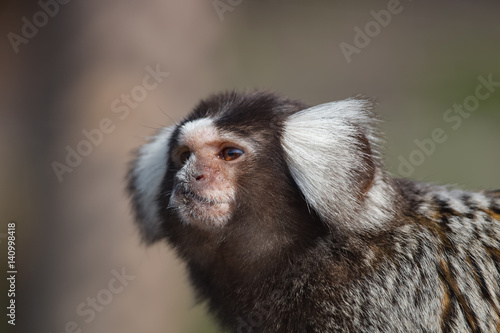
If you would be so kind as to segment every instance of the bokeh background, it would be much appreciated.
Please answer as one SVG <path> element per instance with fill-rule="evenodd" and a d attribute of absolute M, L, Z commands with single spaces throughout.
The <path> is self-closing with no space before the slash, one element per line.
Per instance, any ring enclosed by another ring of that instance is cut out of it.
<path fill-rule="evenodd" d="M 475 93 L 479 75 L 500 83 L 500 3 L 496 1 L 400 1 L 399 10 L 359 53 L 352 54 L 349 64 L 339 45 L 343 42 L 354 46 L 355 30 L 374 20 L 371 11 L 387 10 L 389 1 L 252 0 L 192 1 L 171 0 L 73 1 L 46 8 L 53 12 L 44 25 L 42 14 L 38 32 L 14 48 L 8 34 L 22 36 L 25 19 L 31 22 L 42 8 L 36 1 L 2 1 L 0 7 L 0 223 L 1 271 L 6 272 L 6 225 L 9 220 L 17 221 L 17 329 L 6 324 L 6 279 L 0 279 L 1 332 L 64 332 L 75 323 L 75 332 L 120 333 L 220 332 L 201 305 L 196 303 L 188 285 L 183 265 L 164 243 L 147 248 L 141 245 L 130 214 L 124 179 L 133 150 L 157 129 L 182 119 L 200 99 L 218 90 L 266 88 L 313 105 L 360 94 L 377 97 L 385 140 L 386 165 L 397 176 L 401 157 L 408 159 L 417 148 L 415 141 L 430 138 L 433 130 L 441 127 L 448 136 L 409 176 L 414 179 L 443 184 L 453 184 L 468 189 L 500 188 L 500 86 L 455 130 L 442 118 L 447 110 Z M 54 161 L 65 164 L 67 146 L 75 149 L 84 136 L 82 130 L 94 130 L 105 117 L 115 126 L 70 173 L 64 173 L 60 182 L 51 167 Z M 76 311 L 78 305 L 106 289 L 115 269 L 135 278 L 87 323 Z M 171 73 L 126 115 L 113 112 L 111 103 L 141 84 L 149 66 Z M 221 17 L 214 6 L 228 6 Z"/>

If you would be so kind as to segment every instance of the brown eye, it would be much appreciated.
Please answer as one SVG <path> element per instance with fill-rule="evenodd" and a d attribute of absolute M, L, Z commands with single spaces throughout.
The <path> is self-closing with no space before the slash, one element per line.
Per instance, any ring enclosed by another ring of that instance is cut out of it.
<path fill-rule="evenodd" d="M 184 151 L 180 156 L 180 160 L 182 164 L 183 164 L 188 160 L 191 155 L 191 152 L 189 151 Z"/>
<path fill-rule="evenodd" d="M 226 161 L 231 161 L 235 160 L 245 153 L 241 150 L 237 148 L 228 147 L 221 151 L 221 152 L 219 155 L 220 158 Z"/>

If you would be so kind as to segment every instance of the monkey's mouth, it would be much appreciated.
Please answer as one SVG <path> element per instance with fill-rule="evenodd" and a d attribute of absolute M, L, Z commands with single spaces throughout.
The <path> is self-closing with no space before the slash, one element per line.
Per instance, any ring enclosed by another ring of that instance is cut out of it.
<path fill-rule="evenodd" d="M 170 206 L 175 209 L 183 221 L 187 223 L 196 225 L 202 228 L 205 228 L 211 226 L 222 226 L 226 223 L 230 216 L 231 201 L 218 198 L 212 198 L 206 197 L 186 189 L 179 188 L 174 191 L 171 198 Z"/>
<path fill-rule="evenodd" d="M 175 193 L 175 195 L 179 204 L 189 205 L 191 203 L 196 203 L 202 205 L 209 206 L 213 206 L 221 204 L 227 204 L 230 202 L 226 200 L 219 200 L 212 198 L 202 196 L 192 191 L 184 189 L 178 189 Z"/>

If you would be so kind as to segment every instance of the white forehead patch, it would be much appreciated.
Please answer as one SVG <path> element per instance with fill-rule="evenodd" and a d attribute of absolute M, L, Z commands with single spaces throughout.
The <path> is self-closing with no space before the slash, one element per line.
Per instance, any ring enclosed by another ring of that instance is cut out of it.
<path fill-rule="evenodd" d="M 213 119 L 209 118 L 203 118 L 195 120 L 185 123 L 181 128 L 179 138 L 181 143 L 189 144 L 196 140 L 196 141 L 201 140 L 206 142 L 215 139 L 218 135 Z"/>

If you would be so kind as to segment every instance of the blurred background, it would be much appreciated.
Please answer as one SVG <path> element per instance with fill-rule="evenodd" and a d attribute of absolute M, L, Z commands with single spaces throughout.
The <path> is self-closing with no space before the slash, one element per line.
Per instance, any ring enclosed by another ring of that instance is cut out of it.
<path fill-rule="evenodd" d="M 182 119 L 200 99 L 220 90 L 266 88 L 313 105 L 360 94 L 377 98 L 385 140 L 386 165 L 394 175 L 443 184 L 454 184 L 466 189 L 500 188 L 500 83 L 500 3 L 496 1 L 394 1 L 249 0 L 191 1 L 171 0 L 77 1 L 60 0 L 22 1 L 1 1 L 0 10 L 1 49 L 0 54 L 0 239 L 2 272 L 7 272 L 6 237 L 8 221 L 17 221 L 16 246 L 16 330 L 8 324 L 4 313 L 8 300 L 6 279 L 0 279 L 1 332 L 44 332 L 171 333 L 219 332 L 202 305 L 196 304 L 187 282 L 184 267 L 164 243 L 147 248 L 140 244 L 124 190 L 124 178 L 133 150 L 157 129 Z M 439 142 L 429 143 L 436 128 L 442 132 Z M 452 110 L 465 103 L 462 113 Z M 118 274 L 122 279 L 110 286 Z"/>

